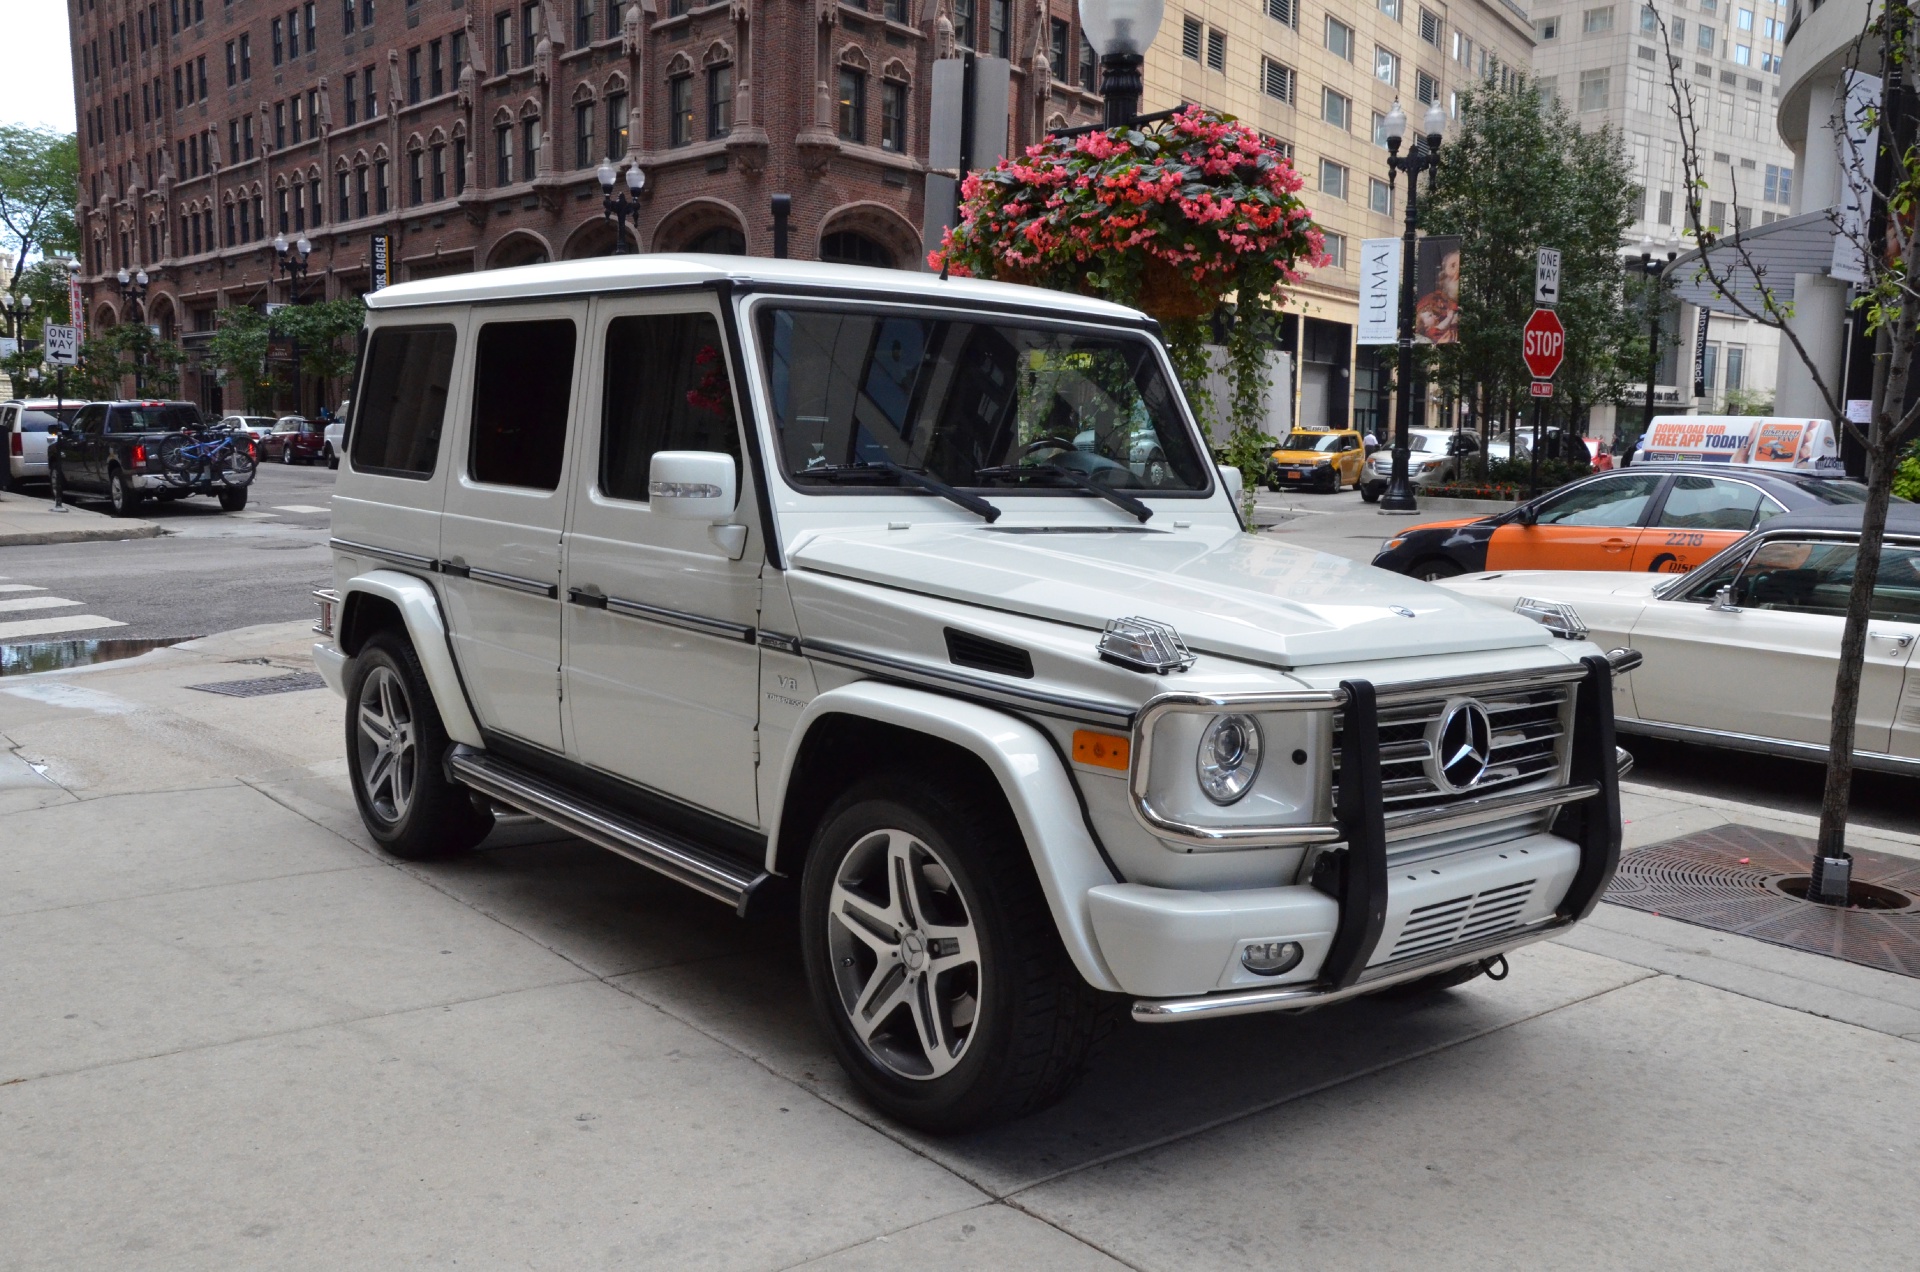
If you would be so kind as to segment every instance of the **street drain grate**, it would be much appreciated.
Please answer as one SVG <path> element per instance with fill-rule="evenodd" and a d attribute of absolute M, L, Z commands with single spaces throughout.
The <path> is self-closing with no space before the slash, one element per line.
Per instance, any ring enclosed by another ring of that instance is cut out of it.
<path fill-rule="evenodd" d="M 1729 824 L 1625 853 L 1605 899 L 1610 902 L 1709 928 L 1920 978 L 1920 861 L 1853 849 L 1854 905 L 1842 908 L 1802 901 L 1815 846 L 1813 839 L 1743 825 Z"/>
<path fill-rule="evenodd" d="M 311 672 L 296 672 L 278 676 L 185 686 L 190 689 L 236 697 L 253 697 L 323 688 L 327 683 L 319 674 Z"/>

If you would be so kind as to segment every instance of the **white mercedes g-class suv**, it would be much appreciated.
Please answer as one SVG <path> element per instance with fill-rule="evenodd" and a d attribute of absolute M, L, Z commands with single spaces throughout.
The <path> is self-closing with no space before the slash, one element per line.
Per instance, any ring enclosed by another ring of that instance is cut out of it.
<path fill-rule="evenodd" d="M 1236 511 L 1237 477 L 1214 467 L 1151 319 L 1097 300 L 981 281 L 760 259 L 658 255 L 558 263 L 403 284 L 372 294 L 332 521 L 335 587 L 322 593 L 317 665 L 345 701 L 350 781 L 370 835 L 395 857 L 437 858 L 474 848 L 500 809 L 528 812 L 738 909 L 797 906 L 805 971 L 822 1024 L 858 1085 L 890 1116 L 935 1131 L 977 1126 L 1037 1108 L 1069 1087 L 1114 1002 L 1148 1023 L 1315 1006 L 1409 982 L 1456 983 L 1586 915 L 1614 873 L 1620 840 L 1611 676 L 1628 662 L 1521 617 L 1402 577 L 1246 532 Z"/>

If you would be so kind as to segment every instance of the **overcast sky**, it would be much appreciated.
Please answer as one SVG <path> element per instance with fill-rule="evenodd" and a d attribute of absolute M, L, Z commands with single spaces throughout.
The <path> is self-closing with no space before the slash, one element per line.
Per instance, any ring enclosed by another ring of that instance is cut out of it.
<path fill-rule="evenodd" d="M 69 132 L 75 130 L 74 98 L 68 37 L 68 17 L 66 0 L 8 0 L 5 26 L 9 52 L 0 75 L 0 123 L 42 125 Z"/>

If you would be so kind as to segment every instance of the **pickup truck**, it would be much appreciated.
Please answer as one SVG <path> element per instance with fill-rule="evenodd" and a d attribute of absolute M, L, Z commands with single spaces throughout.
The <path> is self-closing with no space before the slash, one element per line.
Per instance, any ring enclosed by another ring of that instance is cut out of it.
<path fill-rule="evenodd" d="M 50 479 L 57 498 L 81 491 L 105 494 L 115 516 L 131 516 L 148 497 L 172 501 L 195 493 L 217 497 L 224 511 L 244 510 L 257 462 L 256 448 L 248 434 L 206 425 L 196 403 L 178 401 L 115 401 L 90 403 L 80 409 L 73 422 L 52 435 L 48 462 Z"/>

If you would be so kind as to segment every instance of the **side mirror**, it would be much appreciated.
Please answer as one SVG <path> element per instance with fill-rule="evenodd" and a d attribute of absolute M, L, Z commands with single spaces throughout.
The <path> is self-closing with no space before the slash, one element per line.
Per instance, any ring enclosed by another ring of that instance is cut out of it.
<path fill-rule="evenodd" d="M 1537 510 L 1529 505 L 1523 505 L 1516 509 L 1514 516 L 1515 524 L 1531 527 L 1537 524 L 1538 517 Z"/>
<path fill-rule="evenodd" d="M 1243 499 L 1244 487 L 1243 473 L 1236 467 L 1225 465 L 1217 465 L 1221 480 L 1236 507 L 1240 505 Z"/>
<path fill-rule="evenodd" d="M 652 510 L 661 515 L 680 519 L 721 522 L 732 516 L 737 499 L 737 479 L 735 459 L 723 453 L 696 451 L 662 451 L 654 454 L 650 462 L 648 490 Z"/>
<path fill-rule="evenodd" d="M 1741 612 L 1739 607 L 1732 603 L 1733 590 L 1732 585 L 1728 583 L 1716 591 L 1708 607 L 1710 611 L 1717 612 L 1736 613 Z"/>

